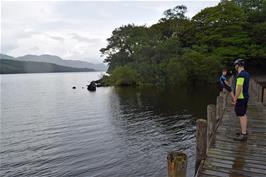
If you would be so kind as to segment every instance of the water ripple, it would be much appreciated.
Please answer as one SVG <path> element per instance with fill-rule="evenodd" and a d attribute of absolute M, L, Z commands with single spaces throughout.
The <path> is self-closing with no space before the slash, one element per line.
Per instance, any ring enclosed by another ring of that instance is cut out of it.
<path fill-rule="evenodd" d="M 199 112 L 187 109 L 195 102 L 184 103 L 184 100 L 189 100 L 190 94 L 185 90 L 176 90 L 172 92 L 164 92 L 154 89 L 133 89 L 99 88 L 96 93 L 91 93 L 84 89 L 71 90 L 73 85 L 80 89 L 88 80 L 96 79 L 95 73 L 85 73 L 67 74 L 47 74 L 7 75 L 2 77 L 2 88 L 1 92 L 3 104 L 2 109 L 0 145 L 0 177 L 23 176 L 68 177 L 72 176 L 79 177 L 87 176 L 92 177 L 102 177 L 106 176 L 121 177 L 130 176 L 134 177 L 147 176 L 161 177 L 166 175 L 166 160 L 167 152 L 174 150 L 186 152 L 189 158 L 189 173 L 194 173 L 195 131 L 195 118 L 192 114 Z M 205 108 L 199 93 L 200 105 Z M 19 90 L 14 85 L 21 85 Z M 199 108 L 198 104 L 195 108 Z"/>

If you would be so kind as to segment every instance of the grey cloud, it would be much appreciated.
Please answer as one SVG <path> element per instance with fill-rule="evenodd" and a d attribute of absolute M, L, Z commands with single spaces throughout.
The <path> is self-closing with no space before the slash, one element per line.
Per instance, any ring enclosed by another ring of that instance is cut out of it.
<path fill-rule="evenodd" d="M 30 38 L 32 35 L 39 34 L 41 33 L 34 31 L 29 31 L 25 32 L 25 31 L 19 34 L 20 39 L 21 38 Z"/>
<path fill-rule="evenodd" d="M 62 41 L 60 42 L 64 41 L 64 38 L 62 37 L 49 35 L 47 34 L 45 35 L 52 39 L 59 41 Z"/>
<path fill-rule="evenodd" d="M 2 43 L 3 44 L 1 48 L 1 53 L 5 53 L 4 54 L 8 53 L 13 50 L 19 47 L 18 46 L 16 43 L 12 44 L 4 44 L 3 40 Z"/>
<path fill-rule="evenodd" d="M 40 50 L 37 46 L 35 46 L 29 49 L 32 51 L 39 51 Z"/>
<path fill-rule="evenodd" d="M 75 33 L 73 33 L 69 34 L 73 37 L 71 38 L 77 40 L 81 42 L 92 43 L 96 43 L 102 40 L 98 38 L 89 38 L 82 36 L 79 35 Z"/>
<path fill-rule="evenodd" d="M 55 40 L 60 41 L 60 42 L 64 41 L 64 38 L 59 36 L 52 35 L 45 33 L 35 31 L 31 31 L 29 32 L 25 32 L 21 33 L 19 37 L 17 38 L 29 38 L 34 35 L 38 35 L 40 34 L 44 35 L 49 38 Z"/>

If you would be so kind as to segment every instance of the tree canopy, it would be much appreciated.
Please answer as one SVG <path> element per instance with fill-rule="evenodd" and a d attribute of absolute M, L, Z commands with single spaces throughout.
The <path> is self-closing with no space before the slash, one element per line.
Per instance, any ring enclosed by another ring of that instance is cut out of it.
<path fill-rule="evenodd" d="M 121 81 L 126 82 L 127 75 L 129 75 L 129 82 L 134 84 L 138 83 L 158 85 L 165 84 L 175 85 L 186 82 L 197 82 L 204 83 L 216 81 L 217 75 L 222 67 L 230 66 L 236 58 L 241 58 L 245 59 L 252 65 L 256 67 L 266 68 L 266 0 L 236 0 L 230 1 L 226 0 L 222 0 L 217 6 L 204 9 L 193 17 L 191 19 L 185 16 L 187 9 L 185 6 L 177 6 L 164 12 L 164 16 L 155 24 L 149 27 L 130 24 L 116 28 L 113 32 L 111 37 L 107 39 L 108 45 L 100 50 L 102 54 L 106 57 L 105 61 L 109 64 L 109 73 L 114 75 L 115 82 Z M 137 79 L 137 81 L 132 80 Z"/>

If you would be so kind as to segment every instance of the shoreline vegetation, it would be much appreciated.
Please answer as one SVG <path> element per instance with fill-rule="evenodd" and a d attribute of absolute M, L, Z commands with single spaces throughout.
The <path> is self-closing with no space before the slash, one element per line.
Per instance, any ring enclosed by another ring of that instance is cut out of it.
<path fill-rule="evenodd" d="M 106 57 L 105 61 L 109 66 L 107 73 L 111 76 L 103 76 L 98 82 L 103 85 L 128 86 L 148 85 L 159 86 L 187 84 L 204 84 L 215 83 L 222 68 L 227 67 L 233 71 L 232 64 L 236 58 L 242 58 L 246 60 L 248 70 L 256 72 L 261 71 L 265 72 L 266 64 L 266 0 L 234 0 L 232 1 L 222 0 L 217 6 L 206 8 L 191 18 L 186 17 L 187 8 L 182 5 L 166 10 L 163 17 L 157 23 L 150 26 L 137 26 L 133 24 L 129 24 L 115 29 L 112 33 L 111 37 L 107 39 L 108 45 L 99 51 Z"/>

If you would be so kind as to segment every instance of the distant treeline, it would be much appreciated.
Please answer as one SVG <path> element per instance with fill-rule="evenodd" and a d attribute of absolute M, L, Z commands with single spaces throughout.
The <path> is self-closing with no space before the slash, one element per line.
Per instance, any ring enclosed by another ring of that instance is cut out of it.
<path fill-rule="evenodd" d="M 68 67 L 66 67 L 54 64 L 48 63 L 36 62 L 24 61 L 20 61 L 4 59 L 0 59 L 0 74 L 4 74 L 23 73 L 41 73 L 60 72 L 83 72 L 94 71 L 93 69 L 89 69 L 85 68 L 83 69 Z"/>
<path fill-rule="evenodd" d="M 247 60 L 248 67 L 253 67 L 253 70 L 266 70 L 266 0 L 231 0 L 233 1 L 222 0 L 217 6 L 204 9 L 193 17 L 191 19 L 185 16 L 187 9 L 185 6 L 177 6 L 164 12 L 164 17 L 160 19 L 157 23 L 149 27 L 145 26 L 138 26 L 131 24 L 117 28 L 112 32 L 112 36 L 107 39 L 108 45 L 100 50 L 106 57 L 105 62 L 109 63 L 110 82 L 117 85 L 130 85 L 141 84 L 164 85 L 177 85 L 184 82 L 197 83 L 207 83 L 216 81 L 217 76 L 221 68 L 227 66 L 232 67 L 233 61 L 237 58 L 242 58 Z"/>

